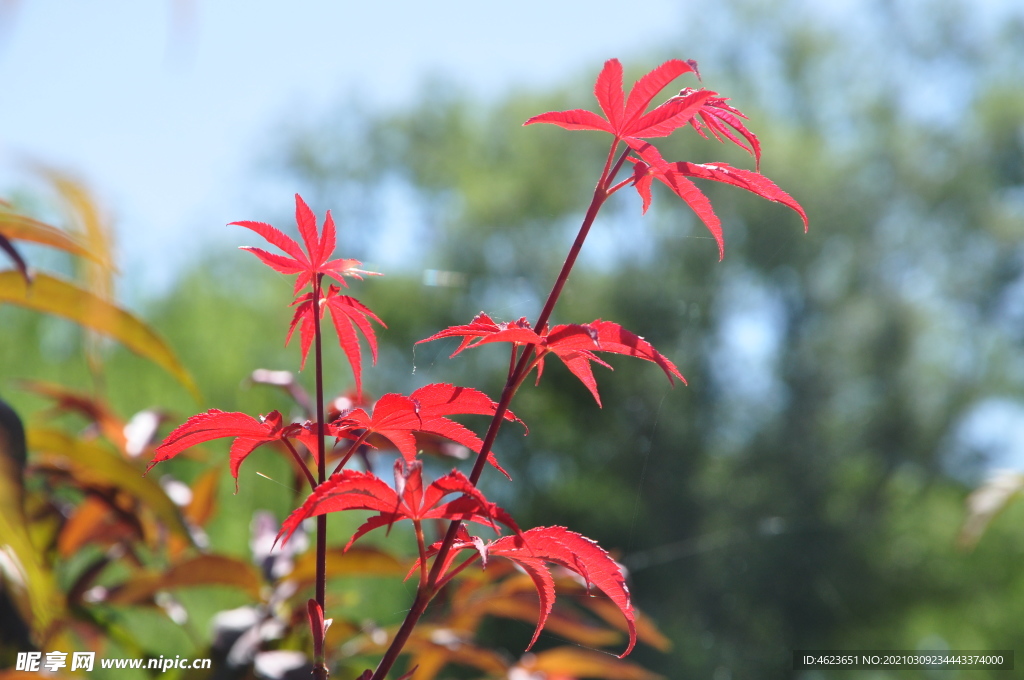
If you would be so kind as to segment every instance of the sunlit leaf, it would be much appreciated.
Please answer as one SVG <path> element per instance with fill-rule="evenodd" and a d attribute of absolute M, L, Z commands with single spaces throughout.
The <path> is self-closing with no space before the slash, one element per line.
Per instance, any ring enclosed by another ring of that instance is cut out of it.
<path fill-rule="evenodd" d="M 112 230 L 109 223 L 86 186 L 70 174 L 52 167 L 37 164 L 34 169 L 45 178 L 55 189 L 72 225 L 81 233 L 81 239 L 94 260 L 85 267 L 84 276 L 88 290 L 99 297 L 110 300 L 113 295 L 113 278 L 114 270 L 113 241 Z"/>
<path fill-rule="evenodd" d="M 329 577 L 359 576 L 380 577 L 405 575 L 406 570 L 398 560 L 390 554 L 373 548 L 353 547 L 346 552 L 341 548 L 329 548 L 327 552 L 327 564 L 326 571 Z M 316 582 L 316 551 L 308 551 L 295 560 L 294 570 L 285 578 L 298 583 L 300 587 Z"/>
<path fill-rule="evenodd" d="M 216 585 L 231 586 L 247 591 L 253 598 L 259 598 L 262 581 L 260 574 L 250 563 L 222 555 L 203 555 L 182 561 L 165 571 L 147 570 L 134 574 L 126 581 L 116 588 L 110 591 L 105 601 L 112 604 L 136 604 L 148 601 L 159 591 L 185 587 Z"/>
<path fill-rule="evenodd" d="M 60 555 L 66 558 L 71 556 L 88 544 L 105 545 L 112 545 L 125 540 L 139 537 L 141 528 L 131 524 L 114 512 L 109 504 L 97 496 L 91 495 L 76 507 L 74 511 L 62 527 L 58 536 L 57 549 Z"/>
<path fill-rule="evenodd" d="M 336 230 L 329 210 L 326 215 L 321 233 L 317 234 L 316 219 L 312 211 L 300 196 L 295 194 L 296 220 L 305 248 L 276 228 L 268 224 L 251 221 L 238 221 L 230 224 L 251 229 L 272 244 L 285 252 L 286 256 L 275 254 L 258 248 L 245 246 L 241 248 L 251 252 L 267 265 L 279 272 L 287 275 L 298 274 L 294 289 L 296 294 L 318 276 L 329 276 L 343 286 L 348 286 L 345 277 L 361 279 L 363 275 L 376 274 L 356 268 L 362 263 L 352 259 L 330 259 L 336 246 Z"/>
<path fill-rule="evenodd" d="M 608 680 L 661 680 L 661 676 L 630 662 L 624 661 L 611 655 L 597 651 L 571 647 L 559 647 L 532 655 L 525 656 L 520 663 L 521 668 L 532 673 L 547 674 L 542 677 L 563 680 L 582 678 Z"/>
<path fill-rule="evenodd" d="M 97 443 L 74 438 L 59 430 L 37 426 L 28 430 L 29 449 L 34 453 L 45 457 L 56 457 L 61 467 L 67 471 L 75 481 L 84 486 L 118 487 L 149 508 L 163 524 L 192 543 L 192 539 L 178 508 L 155 481 L 142 476 L 142 472 L 130 462 Z"/>
<path fill-rule="evenodd" d="M 612 322 L 599 320 L 586 324 L 565 324 L 543 329 L 538 333 L 524 317 L 512 322 L 495 323 L 486 313 L 480 312 L 469 324 L 450 327 L 416 343 L 422 343 L 450 337 L 462 337 L 461 345 L 452 353 L 453 357 L 465 349 L 495 342 L 511 342 L 516 347 L 524 345 L 533 347 L 538 384 L 543 373 L 545 358 L 550 354 L 557 356 L 575 376 L 581 380 L 601 407 L 601 402 L 590 362 L 610 368 L 608 364 L 596 356 L 593 352 L 607 352 L 636 357 L 659 364 L 672 384 L 677 377 L 685 384 L 685 379 L 674 364 L 641 337 Z"/>
<path fill-rule="evenodd" d="M 351 537 L 346 548 L 364 534 L 381 527 L 388 527 L 401 520 L 419 521 L 433 519 L 468 521 L 484 524 L 498 532 L 497 522 L 503 524 L 519 534 L 519 530 L 513 518 L 499 506 L 486 500 L 482 493 L 460 471 L 454 470 L 423 488 L 421 461 L 407 462 L 400 457 L 394 465 L 395 489 L 372 473 L 344 469 L 316 487 L 304 503 L 285 519 L 275 541 L 286 543 L 305 519 L 329 513 L 351 510 L 369 510 L 379 512 L 366 520 Z M 442 499 L 453 494 L 462 494 L 453 500 L 443 503 Z"/>
<path fill-rule="evenodd" d="M 53 623 L 62 619 L 65 603 L 52 574 L 46 565 L 42 555 L 35 549 L 26 527 L 22 504 L 23 490 L 23 468 L 25 460 L 25 445 L 24 434 L 17 416 L 4 402 L 0 401 L 0 581 L 25 622 L 29 625 L 36 643 L 42 645 Z"/>
<path fill-rule="evenodd" d="M 450 664 L 478 669 L 486 673 L 503 677 L 508 668 L 508 664 L 502 656 L 491 650 L 475 646 L 466 634 L 442 627 L 421 624 L 409 639 L 406 648 L 411 653 L 410 666 L 416 665 L 420 667 L 412 678 L 416 680 L 432 680 L 437 677 L 439 672 Z"/>
<path fill-rule="evenodd" d="M 603 647 L 619 643 L 622 639 L 622 634 L 615 630 L 593 624 L 578 615 L 571 614 L 567 608 L 555 607 L 545 620 L 545 631 L 576 643 L 590 647 Z M 532 593 L 522 593 L 495 594 L 482 600 L 479 605 L 481 613 L 523 621 L 535 625 L 541 612 L 536 596 Z M 598 600 L 611 607 L 617 612 L 615 605 L 605 600 Z M 528 580 L 530 592 L 534 590 L 533 583 Z M 623 619 L 620 613 L 618 619 Z"/>
<path fill-rule="evenodd" d="M 197 526 L 204 526 L 211 518 L 215 510 L 220 470 L 216 468 L 211 468 L 200 475 L 191 486 L 192 498 L 188 505 L 184 508 L 183 513 L 188 520 Z"/>
<path fill-rule="evenodd" d="M 595 96 L 606 119 L 590 111 L 581 109 L 543 113 L 531 118 L 523 124 L 550 123 L 571 130 L 593 130 L 611 133 L 618 139 L 636 139 L 654 136 L 664 136 L 685 125 L 700 111 L 699 103 L 686 110 L 675 101 L 669 100 L 645 115 L 644 113 L 651 102 L 670 82 L 687 73 L 696 73 L 696 62 L 670 59 L 642 77 L 635 83 L 628 95 L 624 95 L 622 84 L 622 66 L 616 58 L 607 61 L 595 84 Z M 699 95 L 703 99 L 715 94 L 709 92 Z"/>
<path fill-rule="evenodd" d="M 24 215 L 0 209 L 0 233 L 8 239 L 25 241 L 48 246 L 82 257 L 97 261 L 101 260 L 99 256 L 91 252 L 79 238 L 62 230 Z"/>
<path fill-rule="evenodd" d="M 37 274 L 31 287 L 27 287 L 23 278 L 15 271 L 0 272 L 0 302 L 5 302 L 65 318 L 109 336 L 137 354 L 163 368 L 187 388 L 197 401 L 202 400 L 192 377 L 180 362 L 166 343 L 153 329 L 130 313 L 111 304 L 72 283 L 41 273 Z"/>
<path fill-rule="evenodd" d="M 100 430 L 104 437 L 123 451 L 126 449 L 125 423 L 116 416 L 106 401 L 99 397 L 88 393 L 74 390 L 55 383 L 31 380 L 17 382 L 21 388 L 54 401 L 53 412 L 71 412 L 80 415 Z"/>
<path fill-rule="evenodd" d="M 0 249 L 7 253 L 15 265 L 17 270 L 25 281 L 30 285 L 32 277 L 28 269 L 28 265 L 22 255 L 4 235 L 0 232 Z"/>
<path fill-rule="evenodd" d="M 355 436 L 355 432 L 367 431 L 385 439 L 401 452 L 406 461 L 412 463 L 418 454 L 416 433 L 439 435 L 479 453 L 483 441 L 472 431 L 447 417 L 460 414 L 493 415 L 498 405 L 480 391 L 444 383 L 433 383 L 417 389 L 407 396 L 395 393 L 384 394 L 375 404 L 371 415 L 361 408 L 347 410 L 330 424 L 330 432 L 336 436 Z M 488 462 L 508 477 L 507 473 L 498 463 L 492 452 L 488 454 Z M 522 422 L 509 410 L 503 416 L 505 420 Z M 373 438 L 367 438 L 369 444 L 377 446 Z"/>
<path fill-rule="evenodd" d="M 303 426 L 295 424 L 285 424 L 281 415 L 277 410 L 257 419 L 240 412 L 225 412 L 212 408 L 206 412 L 194 415 L 170 433 L 154 451 L 154 455 L 146 470 L 147 474 L 156 464 L 170 459 L 198 444 L 221 438 L 233 438 L 230 453 L 230 470 L 237 483 L 240 465 L 258 446 L 292 437 Z"/>
<path fill-rule="evenodd" d="M 663 652 L 669 651 L 672 647 L 672 641 L 660 631 L 651 619 L 639 610 L 635 610 L 636 616 L 635 624 L 637 639 Z M 628 632 L 628 627 L 618 607 L 611 601 L 587 595 L 576 600 L 582 605 L 594 612 L 609 624 L 624 632 Z"/>

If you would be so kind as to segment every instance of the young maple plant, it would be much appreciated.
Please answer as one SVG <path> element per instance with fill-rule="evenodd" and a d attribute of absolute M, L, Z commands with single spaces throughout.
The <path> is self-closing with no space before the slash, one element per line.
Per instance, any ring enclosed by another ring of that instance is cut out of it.
<path fill-rule="evenodd" d="M 533 580 L 539 600 L 539 618 L 528 648 L 533 646 L 552 611 L 556 594 L 551 565 L 576 573 L 587 585 L 603 592 L 625 617 L 629 640 L 622 657 L 632 650 L 637 638 L 636 615 L 621 567 L 595 542 L 557 525 L 522 530 L 508 512 L 489 501 L 476 486 L 488 463 L 504 474 L 491 449 L 502 423 L 519 420 L 509 409 L 513 397 L 532 371 L 539 383 L 548 355 L 556 356 L 602 405 L 591 363 L 607 366 L 598 353 L 623 354 L 656 363 L 671 381 L 684 378 L 674 364 L 640 336 L 611 321 L 549 325 L 550 318 L 589 231 L 604 202 L 623 187 L 634 186 L 647 212 L 655 178 L 690 205 L 715 239 L 721 259 L 725 252 L 721 225 L 709 201 L 690 178 L 714 180 L 739 187 L 797 211 L 807 229 L 807 216 L 799 204 L 762 174 L 721 163 L 667 162 L 649 141 L 688 126 L 698 134 L 732 142 L 751 153 L 758 168 L 761 151 L 757 137 L 744 126 L 744 115 L 711 90 L 685 88 L 648 112 L 651 103 L 675 78 L 698 71 L 693 61 L 669 60 L 638 80 L 627 95 L 623 90 L 621 63 L 608 60 L 596 81 L 595 93 L 602 115 L 582 109 L 543 113 L 524 124 L 549 123 L 571 130 L 594 130 L 611 134 L 612 140 L 588 210 L 537 320 L 496 321 L 483 311 L 468 323 L 444 329 L 419 342 L 461 338 L 454 354 L 494 343 L 510 343 L 507 380 L 496 402 L 476 389 L 441 383 L 424 386 L 407 395 L 385 393 L 372 406 L 362 403 L 361 334 L 376 363 L 377 347 L 373 324 L 385 325 L 368 307 L 341 292 L 348 279 L 368 275 L 354 259 L 332 259 L 336 243 L 335 227 L 329 211 L 319 231 L 312 210 L 296 195 L 296 218 L 302 245 L 268 224 L 247 221 L 232 223 L 254 231 L 285 254 L 245 247 L 277 272 L 295 276 L 294 314 L 287 338 L 298 328 L 303 366 L 312 347 L 315 365 L 316 413 L 312 421 L 288 423 L 277 410 L 259 418 L 214 410 L 194 416 L 172 432 L 157 449 L 150 467 L 204 441 L 231 437 L 230 469 L 237 482 L 240 465 L 256 447 L 280 441 L 309 485 L 311 494 L 282 524 L 277 542 L 285 543 L 305 520 L 316 517 L 317 571 L 315 593 L 307 607 L 314 649 L 314 676 L 326 679 L 329 669 L 324 648 L 327 514 L 355 510 L 374 512 L 349 539 L 346 550 L 364 534 L 408 520 L 412 525 L 419 551 L 409 575 L 418 574 L 416 595 L 375 670 L 366 670 L 360 680 L 385 680 L 431 601 L 455 577 L 477 561 L 484 567 L 496 556 L 512 561 Z M 325 417 L 322 352 L 322 320 L 327 310 L 354 376 L 356 397 L 353 406 Z M 471 449 L 477 456 L 468 475 L 456 470 L 428 483 L 424 481 L 417 437 L 445 438 Z M 371 471 L 349 468 L 354 455 L 369 448 L 398 450 L 393 480 L 385 481 Z M 486 415 L 492 418 L 483 438 L 449 417 L 462 414 Z M 449 522 L 442 538 L 428 545 L 424 524 L 429 519 Z M 488 541 L 470 531 L 472 525 L 500 534 Z M 619 178 L 627 161 L 632 170 Z M 335 283 L 324 287 L 325 275 Z M 334 471 L 327 475 L 329 457 Z"/>

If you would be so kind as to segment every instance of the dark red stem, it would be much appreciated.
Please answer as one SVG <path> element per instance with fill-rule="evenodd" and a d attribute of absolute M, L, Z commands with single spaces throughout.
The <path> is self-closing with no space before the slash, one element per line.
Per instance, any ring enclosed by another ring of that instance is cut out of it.
<path fill-rule="evenodd" d="M 628 147 L 613 165 L 612 160 L 619 143 L 617 138 L 611 148 L 600 179 L 597 183 L 592 200 L 577 235 L 534 327 L 539 333 L 546 325 L 562 291 L 592 225 L 604 202 L 612 192 L 608 190 L 613 179 L 621 168 L 629 152 Z M 418 589 L 410 610 L 370 680 L 384 680 L 393 665 L 397 660 L 408 639 L 439 587 L 440 573 L 455 540 L 461 521 L 453 520 L 450 524 L 441 546 L 435 558 L 426 583 Z M 473 485 L 477 484 L 485 466 L 487 459 L 512 399 L 529 370 L 533 346 L 526 346 L 508 377 L 469 478 Z M 513 358 L 517 350 L 513 347 Z"/>
<path fill-rule="evenodd" d="M 295 461 L 304 474 L 310 486 L 311 492 L 317 485 L 316 479 L 312 475 L 306 463 L 288 439 L 284 438 L 283 440 Z"/>
<path fill-rule="evenodd" d="M 367 429 L 354 441 L 337 465 L 332 473 L 332 475 L 340 472 L 351 457 L 365 440 L 370 433 L 370 429 Z"/>
<path fill-rule="evenodd" d="M 315 358 L 316 404 L 317 450 L 317 480 L 320 485 L 326 480 L 326 465 L 325 428 L 321 327 L 320 306 L 322 275 L 317 275 L 313 281 L 313 303 Z M 324 514 L 317 517 L 316 531 L 317 535 L 316 546 L 316 560 L 317 564 L 316 575 L 315 597 L 322 611 L 325 611 L 327 532 L 327 516 Z M 319 658 L 314 667 L 313 675 L 316 680 L 326 680 L 329 675 L 325 660 Z"/>

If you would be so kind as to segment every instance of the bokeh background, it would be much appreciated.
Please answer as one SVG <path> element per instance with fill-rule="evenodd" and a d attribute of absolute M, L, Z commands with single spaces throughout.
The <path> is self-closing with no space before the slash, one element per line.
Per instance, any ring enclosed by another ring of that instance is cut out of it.
<path fill-rule="evenodd" d="M 793 213 L 728 187 L 704 186 L 724 222 L 726 258 L 688 208 L 663 191 L 643 218 L 638 198 L 619 193 L 603 214 L 554 316 L 559 323 L 608 318 L 644 336 L 679 366 L 690 386 L 670 388 L 656 367 L 623 360 L 599 374 L 604 409 L 566 371 L 552 365 L 539 389 L 521 391 L 514 409 L 531 427 L 530 437 L 504 431 L 497 448 L 516 481 L 486 476 L 483 488 L 527 526 L 561 524 L 596 539 L 628 568 L 635 600 L 672 642 L 670 650 L 640 646 L 631 659 L 668 678 L 839 677 L 791 670 L 793 649 L 1011 649 L 1024 639 L 1024 504 L 1011 500 L 1020 480 L 1003 473 L 1001 495 L 975 496 L 973 521 L 966 498 L 1001 470 L 1024 467 L 1024 8 L 1013 0 L 733 1 L 717 3 L 519 3 L 511 5 L 322 3 L 235 5 L 171 0 L 100 7 L 68 2 L 5 2 L 0 10 L 0 194 L 21 211 L 74 230 L 51 183 L 56 170 L 89 190 L 117 245 L 115 297 L 161 332 L 198 383 L 204 401 L 198 403 L 168 375 L 115 344 L 97 346 L 70 322 L 10 306 L 0 306 L 0 394 L 30 423 L 47 422 L 49 401 L 20 382 L 39 379 L 103 397 L 121 418 L 155 407 L 170 414 L 164 430 L 205 407 L 260 413 L 293 408 L 284 394 L 247 379 L 255 368 L 296 370 L 299 351 L 283 347 L 290 284 L 233 248 L 253 239 L 227 222 L 253 218 L 291 229 L 294 192 L 340 221 L 339 252 L 385 274 L 353 289 L 386 323 L 378 365 L 363 376 L 376 395 L 445 380 L 498 394 L 504 371 L 501 351 L 447 357 L 455 345 L 412 343 L 484 310 L 496 318 L 535 317 L 580 221 L 605 152 L 598 134 L 520 127 L 527 117 L 550 109 L 594 108 L 591 85 L 605 58 L 620 57 L 630 81 L 667 58 L 697 59 L 704 82 L 746 113 L 764 148 L 761 170 L 802 203 L 812 223 L 806 236 Z M 192 619 L 186 636 L 165 607 L 110 607 L 105 614 L 138 634 L 132 645 L 114 635 L 114 650 L 202 656 L 215 612 L 244 604 L 238 593 L 203 587 L 177 594 Z M 252 515 L 266 509 L 280 521 L 293 503 L 284 468 L 270 452 L 244 467 L 238 496 L 229 477 L 221 479 L 209 541 L 224 553 L 248 560 Z M 359 615 L 385 626 L 400 620 L 405 590 L 349 583 Z M 736 149 L 677 132 L 665 157 L 753 165 Z M 516 657 L 530 637 L 531 623 L 492 625 L 492 645 Z M 74 263 L 43 248 L 24 248 L 33 267 L 75 275 Z M 227 455 L 212 445 L 208 463 L 184 461 L 174 473 L 189 482 Z M 336 357 L 327 389 L 340 394 L 351 387 L 351 375 Z M 88 561 L 56 558 L 57 579 L 71 583 Z M 82 421 L 61 415 L 58 425 L 73 433 Z"/>

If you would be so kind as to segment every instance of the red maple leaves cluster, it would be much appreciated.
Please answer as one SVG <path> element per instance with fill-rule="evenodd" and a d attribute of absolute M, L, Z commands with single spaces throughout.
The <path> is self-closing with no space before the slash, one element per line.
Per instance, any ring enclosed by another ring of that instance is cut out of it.
<path fill-rule="evenodd" d="M 594 362 L 611 370 L 609 365 L 594 354 L 594 352 L 608 352 L 641 358 L 655 363 L 661 367 L 670 381 L 677 377 L 685 384 L 685 379 L 674 364 L 641 337 L 612 322 L 599 320 L 586 324 L 565 324 L 543 329 L 540 333 L 532 329 L 525 317 L 513 322 L 497 323 L 482 311 L 469 324 L 450 327 L 416 344 L 449 337 L 463 337 L 462 344 L 450 355 L 453 357 L 468 347 L 475 347 L 494 342 L 509 342 L 516 346 L 532 347 L 534 358 L 529 369 L 537 368 L 537 385 L 542 375 L 546 355 L 553 354 L 586 386 L 601 407 L 601 401 L 590 363 Z"/>
<path fill-rule="evenodd" d="M 707 198 L 689 178 L 709 179 L 743 188 L 773 202 L 779 202 L 799 213 L 807 229 L 808 219 L 800 204 L 763 175 L 721 163 L 700 164 L 666 161 L 652 144 L 643 140 L 667 136 L 681 127 L 690 126 L 704 138 L 707 130 L 719 141 L 728 140 L 750 153 L 759 167 L 761 150 L 757 137 L 744 126 L 745 115 L 726 103 L 727 99 L 710 90 L 686 88 L 648 112 L 651 101 L 675 79 L 687 73 L 699 74 L 694 61 L 669 60 L 639 79 L 626 97 L 623 92 L 623 69 L 617 58 L 606 62 L 596 81 L 594 93 L 605 118 L 591 111 L 580 109 L 544 113 L 531 118 L 523 124 L 550 123 L 571 130 L 591 130 L 607 132 L 614 136 L 613 149 L 622 141 L 637 155 L 626 157 L 635 169 L 631 181 L 642 199 L 644 213 L 650 205 L 652 181 L 656 179 L 667 186 L 693 209 L 709 230 L 718 245 L 720 260 L 724 255 L 724 242 L 720 221 Z"/>
<path fill-rule="evenodd" d="M 321 279 L 328 275 L 343 287 L 347 287 L 346 277 L 360 278 L 376 273 L 358 269 L 361 262 L 353 259 L 331 259 L 336 246 L 336 230 L 331 213 L 327 212 L 321 233 L 317 234 L 316 217 L 300 196 L 296 194 L 296 220 L 305 250 L 294 240 L 269 224 L 252 221 L 238 221 L 230 224 L 251 229 L 284 252 L 284 256 L 254 247 L 241 247 L 257 256 L 262 262 L 280 273 L 297 276 L 294 288 L 295 299 L 292 304 L 296 310 L 289 328 L 286 343 L 290 341 L 295 329 L 299 328 L 303 368 L 314 337 L 314 329 L 319 323 L 316 308 L 321 319 L 325 310 L 329 310 L 341 347 L 352 366 L 357 394 L 361 394 L 361 356 L 356 330 L 365 337 L 375 362 L 377 357 L 377 346 L 375 334 L 369 320 L 385 325 L 374 313 L 354 298 L 340 294 L 340 287 L 332 285 L 323 291 Z M 298 294 L 307 286 L 312 286 L 313 290 L 302 295 Z"/>
<path fill-rule="evenodd" d="M 554 604 L 554 580 L 546 565 L 553 564 L 572 570 L 607 594 L 621 608 L 630 629 L 629 652 L 635 643 L 635 617 L 620 566 L 592 541 L 558 526 L 521 531 L 507 511 L 488 501 L 464 474 L 455 470 L 425 486 L 419 454 L 423 437 L 442 437 L 480 454 L 483 442 L 475 432 L 450 417 L 456 415 L 495 415 L 497 404 L 479 390 L 436 382 L 407 394 L 388 393 L 371 405 L 360 404 L 337 413 L 321 430 L 336 443 L 326 452 L 343 451 L 336 472 L 318 485 L 295 445 L 299 443 L 316 463 L 320 427 L 313 421 L 287 423 L 277 410 L 257 419 L 243 413 L 212 410 L 193 416 L 170 433 L 157 448 L 149 469 L 196 445 L 222 438 L 232 438 L 229 467 L 237 483 L 241 463 L 259 446 L 276 443 L 284 445 L 307 474 L 313 493 L 283 522 L 278 539 L 286 542 L 304 520 L 328 513 L 355 510 L 376 512 L 355 531 L 345 548 L 369 531 L 407 520 L 416 524 L 432 519 L 477 523 L 500 533 L 502 525 L 514 533 L 486 543 L 462 526 L 440 572 L 444 580 L 457 554 L 472 547 L 485 563 L 493 555 L 517 562 L 536 583 L 541 609 L 533 646 Z M 385 325 L 370 309 L 332 284 L 326 291 L 319 283 L 325 275 L 346 286 L 345 277 L 361 278 L 367 274 L 356 259 L 331 259 L 335 246 L 335 227 L 329 212 L 319 234 L 312 210 L 296 195 L 296 216 L 304 247 L 269 224 L 247 221 L 233 223 L 253 230 L 286 254 L 282 256 L 259 248 L 244 247 L 270 267 L 284 274 L 296 275 L 293 317 L 287 339 L 298 329 L 304 365 L 318 324 L 329 310 L 341 347 L 351 364 L 359 396 L 362 383 L 358 333 L 364 337 L 375 360 L 378 346 L 371 321 Z M 450 327 L 420 342 L 460 336 L 464 340 L 454 355 L 468 347 L 503 341 L 534 352 L 530 369 L 536 368 L 538 383 L 548 354 L 558 357 L 601 403 L 590 362 L 611 368 L 594 353 L 606 352 L 638 357 L 658 364 L 670 379 L 683 379 L 675 365 L 640 337 L 614 323 L 599 320 L 586 324 L 559 325 L 536 332 L 525 319 L 500 325 L 481 312 L 470 324 Z M 343 468 L 358 446 L 398 451 L 393 487 L 372 473 Z M 437 552 L 440 542 L 424 549 L 427 559 Z M 490 451 L 486 460 L 507 476 Z M 511 411 L 505 409 L 502 419 L 521 422 Z"/>
<path fill-rule="evenodd" d="M 336 244 L 335 226 L 329 211 L 319 232 L 313 211 L 296 194 L 296 218 L 302 245 L 267 223 L 245 221 L 232 223 L 254 231 L 285 254 L 245 247 L 277 272 L 296 276 L 292 319 L 285 343 L 298 329 L 303 366 L 316 338 L 318 386 L 321 382 L 320 327 L 327 311 L 354 376 L 356 396 L 352 406 L 315 421 L 287 422 L 277 410 L 257 419 L 245 414 L 210 410 L 192 417 L 170 433 L 157 448 L 151 466 L 176 456 L 194 445 L 231 437 L 230 470 L 237 483 L 240 465 L 260 445 L 277 444 L 286 449 L 309 483 L 312 494 L 284 520 L 277 541 L 286 542 L 306 519 L 357 509 L 373 513 L 353 534 L 344 549 L 368 532 L 409 520 L 416 532 L 420 555 L 409 574 L 421 571 L 413 625 L 435 593 L 470 563 L 500 557 L 513 561 L 535 582 L 541 613 L 530 646 L 534 645 L 555 603 L 551 564 L 569 570 L 606 594 L 625 616 L 629 632 L 628 655 L 636 640 L 635 614 L 621 567 L 594 542 L 562 527 L 543 527 L 522 531 L 506 511 L 486 499 L 476 486 L 485 459 L 504 474 L 490 449 L 502 421 L 520 421 L 507 407 L 522 381 L 534 370 L 539 384 L 547 357 L 554 355 L 588 389 L 600 407 L 601 401 L 591 364 L 610 367 L 598 354 L 621 354 L 656 363 L 670 381 L 685 380 L 675 365 L 643 338 L 611 321 L 549 326 L 547 320 L 593 218 L 605 198 L 626 185 L 634 186 L 648 210 L 653 180 L 661 181 L 692 207 L 711 232 L 723 254 L 722 227 L 709 202 L 689 178 L 708 179 L 737 186 L 796 210 L 807 226 L 807 217 L 799 204 L 762 174 L 716 163 L 667 162 L 647 139 L 663 137 L 684 126 L 740 146 L 760 162 L 760 142 L 743 124 L 744 115 L 714 91 L 686 89 L 647 112 L 650 103 L 674 78 L 696 71 L 696 63 L 671 59 L 638 80 L 627 95 L 623 92 L 621 64 L 615 59 L 606 62 L 594 89 L 603 116 L 581 109 L 541 114 L 524 123 L 550 123 L 572 130 L 599 130 L 615 137 L 590 210 L 535 328 L 525 318 L 499 323 L 481 311 L 469 324 L 451 326 L 419 342 L 460 338 L 452 357 L 469 348 L 504 342 L 512 344 L 509 376 L 499 404 L 478 390 L 444 383 L 429 384 L 408 394 L 386 393 L 371 405 L 362 401 L 361 335 L 377 362 L 377 342 L 373 324 L 385 325 L 370 309 L 353 297 L 341 294 L 347 279 L 367 276 L 356 259 L 332 259 Z M 419 455 L 426 442 L 444 438 L 479 454 L 471 477 L 455 470 L 425 485 Z M 397 450 L 393 485 L 373 473 L 345 468 L 360 448 Z M 324 619 L 322 588 L 308 606 L 318 662 L 322 664 Z M 454 419 L 456 415 L 489 415 L 493 421 L 485 439 Z M 447 537 L 428 546 L 423 531 L 425 520 L 450 520 Z M 499 535 L 489 542 L 470 534 L 465 523 L 487 527 Z M 612 184 L 626 160 L 632 163 L 632 176 Z M 386 674 L 394 658 L 390 648 L 376 675 Z M 325 463 L 332 456 L 337 465 L 328 478 Z M 616 163 L 612 160 L 621 142 L 627 147 Z M 455 558 L 469 551 L 468 558 L 455 567 Z M 323 394 L 318 394 L 318 412 L 323 412 Z M 324 276 L 334 280 L 325 290 Z M 512 532 L 501 537 L 502 526 Z"/>

